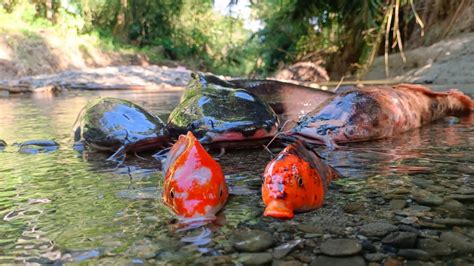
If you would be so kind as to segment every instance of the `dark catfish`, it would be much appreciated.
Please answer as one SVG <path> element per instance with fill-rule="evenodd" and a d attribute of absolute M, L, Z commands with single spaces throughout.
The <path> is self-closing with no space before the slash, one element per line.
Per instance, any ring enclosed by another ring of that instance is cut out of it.
<path fill-rule="evenodd" d="M 285 120 L 296 120 L 303 115 L 309 112 L 328 99 L 334 96 L 334 93 L 329 91 L 273 80 L 255 80 L 239 79 L 237 80 L 230 80 L 228 82 L 240 88 L 243 88 L 256 95 L 266 102 L 274 109 L 276 113 L 283 116 Z"/>
<path fill-rule="evenodd" d="M 278 117 L 268 104 L 259 99 L 256 95 L 242 89 L 230 88 L 231 85 L 213 76 L 208 76 L 193 73 L 192 78 L 183 95 L 180 103 L 171 113 L 168 120 L 168 125 L 173 135 L 185 134 L 188 131 L 192 131 L 197 138 L 203 143 L 211 146 L 228 147 L 242 147 L 255 146 L 276 134 L 278 126 Z"/>
<path fill-rule="evenodd" d="M 166 146 L 170 139 L 164 123 L 156 116 L 150 113 L 138 105 L 126 100 L 108 97 L 104 97 L 91 102 L 83 108 L 79 115 L 74 128 L 74 137 L 75 141 L 82 141 L 87 145 L 98 150 L 118 151 L 112 157 L 124 155 L 127 151 L 142 151 Z"/>
<path fill-rule="evenodd" d="M 287 134 L 307 141 L 312 143 L 323 144 L 333 147 L 337 143 L 357 142 L 388 137 L 413 129 L 448 115 L 460 115 L 470 113 L 474 108 L 474 101 L 458 90 L 450 90 L 446 92 L 434 92 L 425 86 L 410 84 L 402 84 L 391 87 L 387 86 L 369 87 L 360 89 L 356 88 L 348 89 L 328 100 L 302 118 Z"/>

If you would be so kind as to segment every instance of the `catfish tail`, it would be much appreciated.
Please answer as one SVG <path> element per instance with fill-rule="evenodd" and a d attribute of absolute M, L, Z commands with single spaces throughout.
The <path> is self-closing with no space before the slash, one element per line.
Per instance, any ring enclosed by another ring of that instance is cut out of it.
<path fill-rule="evenodd" d="M 464 108 L 470 110 L 468 111 L 474 112 L 474 100 L 473 100 L 467 95 L 466 95 L 462 92 L 456 89 L 451 89 L 448 91 L 448 95 L 458 100 Z"/>

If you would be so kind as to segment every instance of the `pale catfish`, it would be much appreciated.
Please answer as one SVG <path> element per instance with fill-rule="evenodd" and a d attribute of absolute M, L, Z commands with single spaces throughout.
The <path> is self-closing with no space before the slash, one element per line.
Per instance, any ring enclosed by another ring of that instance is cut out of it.
<path fill-rule="evenodd" d="M 311 112 L 301 118 L 295 126 L 285 134 L 316 144 L 325 144 L 330 147 L 335 147 L 337 143 L 357 142 L 388 137 L 416 128 L 448 115 L 457 115 L 468 114 L 474 110 L 474 101 L 468 96 L 457 90 L 452 89 L 446 92 L 435 92 L 424 86 L 411 84 L 402 84 L 391 87 L 385 86 L 347 89 L 331 98 Z"/>

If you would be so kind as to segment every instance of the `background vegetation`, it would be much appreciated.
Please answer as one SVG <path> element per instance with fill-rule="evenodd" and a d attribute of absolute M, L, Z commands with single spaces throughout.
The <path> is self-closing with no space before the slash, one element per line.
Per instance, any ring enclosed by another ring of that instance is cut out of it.
<path fill-rule="evenodd" d="M 263 26 L 255 32 L 245 28 L 243 20 L 237 17 L 224 15 L 213 9 L 214 2 L 210 0 L 24 0 L 4 0 L 0 18 L 1 23 L 13 23 L 9 14 L 21 12 L 23 20 L 30 25 L 62 29 L 72 29 L 79 35 L 95 36 L 110 49 L 129 49 L 146 53 L 155 62 L 170 60 L 181 62 L 189 67 L 221 74 L 237 76 L 239 75 L 266 76 L 287 65 L 302 61 L 317 62 L 327 69 L 332 79 L 353 75 L 363 76 L 375 56 L 403 50 L 407 38 L 414 32 L 421 37 L 424 29 L 423 18 L 417 13 L 431 7 L 430 1 L 419 0 L 415 3 L 411 0 L 322 0 L 318 1 L 306 0 L 251 0 L 250 4 L 253 18 L 259 20 Z M 456 12 L 459 3 L 453 0 L 436 1 L 437 6 L 453 4 L 452 13 Z M 230 7 L 236 4 L 239 0 L 229 0 Z"/>

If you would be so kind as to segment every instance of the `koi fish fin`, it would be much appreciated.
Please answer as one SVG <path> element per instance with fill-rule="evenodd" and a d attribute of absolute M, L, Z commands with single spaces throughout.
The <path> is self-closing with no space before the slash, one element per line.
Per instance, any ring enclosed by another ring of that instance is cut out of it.
<path fill-rule="evenodd" d="M 295 146 L 294 152 L 298 156 L 309 163 L 313 168 L 326 173 L 325 177 L 327 177 L 325 181 L 327 185 L 334 179 L 343 178 L 343 175 L 337 170 L 327 163 L 317 152 L 314 147 L 307 143 L 298 139 L 293 145 Z"/>

